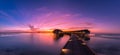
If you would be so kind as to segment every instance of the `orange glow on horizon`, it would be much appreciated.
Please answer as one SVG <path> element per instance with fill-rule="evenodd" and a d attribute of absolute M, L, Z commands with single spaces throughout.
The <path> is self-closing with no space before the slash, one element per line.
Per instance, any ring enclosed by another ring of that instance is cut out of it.
<path fill-rule="evenodd" d="M 64 28 L 51 28 L 48 27 L 44 28 L 39 28 L 36 30 L 34 31 L 49 31 L 50 32 L 54 30 L 55 29 L 60 29 L 64 31 L 68 31 L 79 30 L 83 30 L 81 29 L 69 29 L 68 27 Z M 4 29 L 7 30 L 16 30 L 27 31 L 31 31 L 30 28 L 23 28 L 15 27 L 11 27 L 9 28 Z M 90 29 L 90 31 L 95 32 L 99 32 L 101 30 L 97 29 Z"/>

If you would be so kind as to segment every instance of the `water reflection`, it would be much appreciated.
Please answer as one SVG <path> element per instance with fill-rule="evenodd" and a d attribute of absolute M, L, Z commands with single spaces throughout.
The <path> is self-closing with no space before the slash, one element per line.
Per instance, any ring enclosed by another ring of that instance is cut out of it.
<path fill-rule="evenodd" d="M 41 33 L 43 34 L 37 33 L 26 33 L 28 34 L 23 33 L 21 34 L 15 35 L 11 35 L 11 34 L 6 36 L 6 35 L 3 36 L 2 34 L 2 37 L 0 39 L 0 45 L 1 43 L 0 48 L 0 55 L 9 55 L 7 54 L 12 55 L 57 55 L 55 54 L 59 55 L 59 53 L 61 50 L 61 49 L 64 45 L 68 39 L 68 37 L 67 36 L 61 39 L 56 43 L 55 41 L 54 43 L 53 34 L 47 33 L 48 34 Z"/>
<path fill-rule="evenodd" d="M 92 37 L 90 42 L 87 44 L 99 55 L 120 55 L 120 42 L 119 44 L 120 40 L 111 39 L 107 38 L 96 37 Z M 113 37 L 114 37 L 114 36 L 113 35 Z"/>
<path fill-rule="evenodd" d="M 69 38 L 68 36 L 65 36 L 58 41 L 56 42 L 55 43 L 53 34 L 49 33 L 22 33 L 18 34 L 8 34 L 2 35 L 1 33 L 0 38 L 0 55 L 59 55 L 61 51 L 61 50 Z M 120 40 L 112 39 L 113 37 L 114 39 L 114 35 L 111 39 L 105 38 L 101 38 L 98 36 L 96 37 L 91 37 L 91 39 L 88 43 L 89 46 L 99 55 L 120 55 Z"/>

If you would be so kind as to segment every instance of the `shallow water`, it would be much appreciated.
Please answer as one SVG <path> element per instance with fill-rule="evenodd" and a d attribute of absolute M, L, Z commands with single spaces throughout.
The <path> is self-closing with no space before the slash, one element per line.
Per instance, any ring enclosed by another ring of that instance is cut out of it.
<path fill-rule="evenodd" d="M 0 38 L 0 55 L 59 55 L 59 54 L 61 50 L 61 49 L 64 45 L 68 39 L 68 38 L 67 36 L 63 38 L 62 37 L 59 41 L 55 42 L 54 39 L 54 38 L 53 34 L 48 33 L 44 34 L 45 33 L 39 34 L 41 33 L 37 34 L 39 33 L 35 34 L 37 33 L 30 33 L 26 34 L 25 33 L 21 34 L 6 34 L 8 35 L 4 34 L 6 35 L 1 35 Z"/>
<path fill-rule="evenodd" d="M 53 34 L 49 33 L 22 33 L 20 34 L 4 34 L 0 35 L 0 55 L 59 55 L 61 51 L 61 49 L 65 44 L 69 38 L 68 36 L 64 36 L 64 37 L 57 41 L 54 41 L 54 37 Z M 88 44 L 93 50 L 93 51 L 99 55 L 120 55 L 120 40 L 118 39 L 101 38 L 101 35 L 100 37 L 96 36 L 98 37 L 91 37 L 91 39 L 88 43 Z"/>
<path fill-rule="evenodd" d="M 91 37 L 91 39 L 88 44 L 98 55 L 120 55 L 120 39 L 117 39 L 120 38 L 120 36 L 119 37 L 117 36 L 117 37 L 114 37 L 114 36 L 112 38 L 111 37 L 110 38 L 108 36 L 105 37 L 106 36 L 102 37 L 102 36 L 95 36 L 95 37 Z M 113 39 L 112 39 L 113 38 Z"/>

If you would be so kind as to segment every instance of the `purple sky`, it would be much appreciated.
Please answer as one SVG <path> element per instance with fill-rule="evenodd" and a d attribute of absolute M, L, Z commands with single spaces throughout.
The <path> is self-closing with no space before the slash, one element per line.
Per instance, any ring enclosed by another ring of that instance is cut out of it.
<path fill-rule="evenodd" d="M 20 0 L 22 1 L 18 0 L 0 0 L 0 30 L 12 29 L 25 29 L 29 27 L 27 25 L 31 24 L 40 29 L 52 29 L 56 28 L 65 29 L 80 29 L 86 27 L 90 29 L 94 32 L 111 33 L 120 33 L 120 15 L 120 1 L 116 0 L 82 0 Z"/>

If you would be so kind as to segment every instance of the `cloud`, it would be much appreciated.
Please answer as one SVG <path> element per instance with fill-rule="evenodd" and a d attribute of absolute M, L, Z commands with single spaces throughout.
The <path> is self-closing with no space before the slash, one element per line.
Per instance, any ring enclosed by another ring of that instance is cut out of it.
<path fill-rule="evenodd" d="M 19 24 L 18 23 L 14 18 L 14 17 L 3 11 L 0 11 L 1 16 L 2 14 L 3 19 L 6 19 L 11 22 L 15 24 Z"/>
<path fill-rule="evenodd" d="M 94 25 L 91 20 L 92 19 L 82 16 L 82 14 L 78 13 L 64 12 L 59 10 L 59 11 L 53 9 L 53 10 L 50 9 L 46 7 L 39 7 L 41 8 L 37 8 L 32 10 L 22 8 L 17 10 L 13 10 L 15 11 L 12 13 L 16 14 L 15 13 L 21 17 L 21 20 L 25 21 L 24 22 L 23 26 L 24 25 L 28 26 L 26 25 L 29 24 L 30 24 L 35 26 L 39 28 L 46 28 L 44 27 L 53 28 L 63 28 L 63 27 L 71 29 L 75 29 L 76 27 L 76 29 L 85 28 L 91 28 L 92 25 Z M 20 20 L 14 20 L 14 16 L 12 16 L 7 13 L 3 11 L 0 12 L 0 13 L 4 15 L 7 20 L 9 20 L 9 21 L 14 23 L 18 23 L 19 22 L 16 22 Z M 23 23 L 20 23 L 21 24 Z"/>

